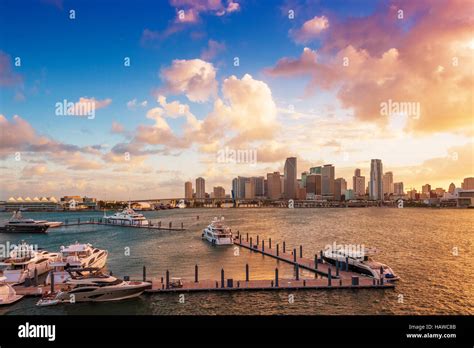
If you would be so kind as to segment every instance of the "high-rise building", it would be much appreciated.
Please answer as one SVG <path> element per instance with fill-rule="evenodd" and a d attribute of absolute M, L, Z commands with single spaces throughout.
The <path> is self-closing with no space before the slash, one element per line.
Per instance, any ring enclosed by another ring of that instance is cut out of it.
<path fill-rule="evenodd" d="M 255 189 L 255 196 L 258 197 L 264 197 L 265 194 L 264 189 L 264 180 L 265 180 L 264 176 L 257 176 L 259 177 L 254 177 L 250 178 L 254 181 Z"/>
<path fill-rule="evenodd" d="M 446 189 L 440 188 L 436 188 L 435 191 L 434 190 L 436 196 L 439 197 L 443 197 L 446 191 L 444 190 Z"/>
<path fill-rule="evenodd" d="M 354 191 L 351 189 L 347 189 L 345 195 L 345 200 L 348 201 L 346 200 L 351 200 L 355 198 L 354 195 Z"/>
<path fill-rule="evenodd" d="M 310 174 L 322 174 L 322 167 L 320 166 L 316 166 L 318 167 L 311 167 L 310 170 Z"/>
<path fill-rule="evenodd" d="M 272 173 L 268 173 L 267 176 L 267 184 L 268 190 L 267 197 L 270 199 L 280 199 L 281 197 L 281 183 L 280 174 L 279 172 L 276 172 Z"/>
<path fill-rule="evenodd" d="M 394 183 L 394 194 L 397 195 L 404 195 L 404 187 L 403 182 L 396 182 L 398 183 Z"/>
<path fill-rule="evenodd" d="M 334 182 L 334 199 L 338 201 L 340 201 L 342 196 L 344 195 L 345 197 L 345 193 L 347 189 L 347 183 L 345 179 L 343 178 L 336 178 Z"/>
<path fill-rule="evenodd" d="M 322 195 L 325 196 L 330 199 L 334 198 L 334 188 L 335 172 L 335 168 L 332 164 L 328 164 L 323 166 L 321 171 L 322 179 Z"/>
<path fill-rule="evenodd" d="M 185 199 L 192 199 L 193 197 L 193 193 L 192 182 L 188 181 L 186 182 L 185 183 Z"/>
<path fill-rule="evenodd" d="M 244 185 L 245 189 L 245 193 L 244 198 L 247 199 L 254 199 L 255 197 L 255 180 L 252 180 L 252 178 L 247 178 Z"/>
<path fill-rule="evenodd" d="M 430 198 L 431 189 L 431 185 L 430 184 L 426 184 L 422 186 L 421 198 Z"/>
<path fill-rule="evenodd" d="M 374 200 L 383 200 L 384 197 L 383 192 L 383 181 L 382 177 L 383 169 L 382 161 L 379 159 L 372 159 L 371 162 L 370 172 L 369 191 L 369 199 Z"/>
<path fill-rule="evenodd" d="M 449 186 L 448 192 L 451 194 L 454 194 L 456 188 L 454 183 L 451 183 Z"/>
<path fill-rule="evenodd" d="M 233 179 L 232 183 L 232 187 L 235 199 L 244 199 L 245 197 L 245 183 L 248 178 L 239 176 L 238 177 Z"/>
<path fill-rule="evenodd" d="M 393 173 L 391 172 L 386 172 L 383 176 L 383 190 L 384 194 L 388 196 L 389 195 L 394 193 L 393 177 Z"/>
<path fill-rule="evenodd" d="M 213 197 L 217 199 L 221 199 L 225 198 L 225 190 L 222 186 L 218 186 L 213 188 Z"/>
<path fill-rule="evenodd" d="M 461 188 L 464 190 L 473 190 L 474 188 L 474 177 L 467 177 L 469 178 L 464 178 L 463 183 L 461 183 Z"/>
<path fill-rule="evenodd" d="M 356 168 L 354 173 L 353 180 L 353 192 L 355 197 L 361 197 L 365 196 L 365 176 L 361 176 L 361 170 Z"/>
<path fill-rule="evenodd" d="M 290 157 L 286 159 L 284 169 L 284 197 L 287 199 L 297 199 L 297 194 L 296 190 L 297 188 L 297 161 L 296 157 Z"/>
<path fill-rule="evenodd" d="M 306 183 L 306 187 L 307 193 L 312 193 L 316 195 L 321 195 L 322 193 L 322 175 L 320 174 L 309 174 L 307 177 Z"/>
<path fill-rule="evenodd" d="M 205 179 L 201 177 L 198 177 L 196 180 L 196 198 L 198 199 L 202 199 L 206 198 L 205 187 Z"/>
<path fill-rule="evenodd" d="M 301 175 L 301 185 L 299 186 L 303 187 L 306 187 L 306 179 L 309 174 L 306 170 L 305 173 L 304 171 Z"/>

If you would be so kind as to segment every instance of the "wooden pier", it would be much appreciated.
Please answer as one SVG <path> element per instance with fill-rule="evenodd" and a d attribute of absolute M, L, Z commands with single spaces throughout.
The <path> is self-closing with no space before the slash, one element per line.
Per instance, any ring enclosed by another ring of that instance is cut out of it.
<path fill-rule="evenodd" d="M 123 220 L 122 223 L 115 223 L 109 222 L 105 219 L 101 218 L 90 218 L 86 220 L 82 220 L 79 218 L 71 221 L 67 218 L 61 227 L 78 226 L 83 225 L 97 225 L 112 226 L 132 228 L 157 230 L 176 231 L 185 231 L 184 224 L 185 223 L 181 223 L 180 227 L 173 227 L 172 221 L 166 225 L 162 224 L 160 220 L 157 224 L 153 224 L 148 219 L 148 223 L 144 224 L 132 225 L 126 223 Z"/>

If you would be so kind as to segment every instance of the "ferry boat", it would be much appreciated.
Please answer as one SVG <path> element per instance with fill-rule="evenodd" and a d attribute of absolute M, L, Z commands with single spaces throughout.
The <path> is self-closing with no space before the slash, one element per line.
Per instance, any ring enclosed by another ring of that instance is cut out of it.
<path fill-rule="evenodd" d="M 118 224 L 122 224 L 134 226 L 145 226 L 149 224 L 148 220 L 146 218 L 143 214 L 135 212 L 131 207 L 129 202 L 129 206 L 120 212 L 116 212 L 114 215 L 108 216 L 103 215 L 105 219 L 110 223 Z"/>
<path fill-rule="evenodd" d="M 204 229 L 202 234 L 202 238 L 205 239 L 214 245 L 229 245 L 233 244 L 233 238 L 232 233 L 230 228 L 224 224 L 224 220 L 223 216 L 219 221 L 216 216 L 213 221 Z"/>
<path fill-rule="evenodd" d="M 70 272 L 70 279 L 66 282 L 70 286 L 69 290 L 50 293 L 46 294 L 37 304 L 39 306 L 47 306 L 62 303 L 89 302 L 102 302 L 123 300 L 140 296 L 145 290 L 151 286 L 150 282 L 134 281 L 126 281 L 101 273 L 94 273 L 84 276 L 80 268 Z"/>
<path fill-rule="evenodd" d="M 58 260 L 61 256 L 57 253 L 51 253 L 47 251 L 34 251 L 31 246 L 23 243 L 10 252 L 10 256 L 0 263 L 0 268 L 2 268 L 2 273 L 5 278 L 5 283 L 16 284 L 24 283 L 26 279 L 34 277 L 36 269 L 37 276 L 47 272 L 52 268 L 51 263 Z"/>
<path fill-rule="evenodd" d="M 390 267 L 385 264 L 373 260 L 371 256 L 377 252 L 372 249 L 370 249 L 362 253 L 355 253 L 357 254 L 347 253 L 342 250 L 326 250 L 323 254 L 323 260 L 334 265 L 336 264 L 336 261 L 345 263 L 347 258 L 349 265 L 349 270 L 372 277 L 376 279 L 381 279 L 382 277 L 386 281 L 394 281 L 399 280 L 399 278 Z"/>
<path fill-rule="evenodd" d="M 0 306 L 12 304 L 23 298 L 23 295 L 17 295 L 16 292 L 12 286 L 6 282 L 6 277 L 0 277 Z"/>
<path fill-rule="evenodd" d="M 27 219 L 23 218 L 20 211 L 15 211 L 9 221 L 5 225 L 0 228 L 0 231 L 11 233 L 46 233 L 46 232 L 50 226 L 46 223 L 42 221 L 36 221 L 32 219 Z"/>
<path fill-rule="evenodd" d="M 51 263 L 51 267 L 53 267 L 54 283 L 64 283 L 68 281 L 70 277 L 69 269 L 84 268 L 92 268 L 101 269 L 105 267 L 109 251 L 93 247 L 91 244 L 82 244 L 75 242 L 77 243 L 67 246 L 61 246 L 60 251 L 60 258 L 55 262 Z M 51 273 L 49 273 L 46 279 L 47 284 L 51 284 Z"/>

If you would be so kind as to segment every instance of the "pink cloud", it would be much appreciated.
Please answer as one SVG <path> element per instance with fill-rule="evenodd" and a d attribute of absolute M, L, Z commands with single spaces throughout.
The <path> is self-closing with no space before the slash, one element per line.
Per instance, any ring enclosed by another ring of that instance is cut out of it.
<path fill-rule="evenodd" d="M 226 49 L 226 45 L 217 41 L 210 39 L 208 42 L 208 47 L 202 51 L 201 55 L 201 59 L 206 60 L 204 61 L 209 61 L 211 60 Z"/>
<path fill-rule="evenodd" d="M 329 19 L 325 16 L 316 16 L 311 19 L 305 22 L 301 28 L 291 33 L 297 42 L 301 42 L 303 43 L 308 42 L 314 39 L 319 37 L 321 33 L 329 28 Z"/>
<path fill-rule="evenodd" d="M 14 71 L 13 64 L 12 64 L 10 56 L 0 50 L 0 86 L 13 86 L 21 84 L 23 80 L 22 76 Z"/>

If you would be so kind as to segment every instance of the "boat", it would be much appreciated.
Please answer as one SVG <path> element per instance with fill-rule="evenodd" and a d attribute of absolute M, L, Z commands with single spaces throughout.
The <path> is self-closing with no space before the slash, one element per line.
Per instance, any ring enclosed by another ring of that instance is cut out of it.
<path fill-rule="evenodd" d="M 205 239 L 214 245 L 229 245 L 233 244 L 233 240 L 232 233 L 230 228 L 224 224 L 224 216 L 219 220 L 216 216 L 213 221 L 204 229 L 202 234 L 202 238 Z"/>
<path fill-rule="evenodd" d="M 10 219 L 1 229 L 2 232 L 13 233 L 46 233 L 46 232 L 50 226 L 43 222 L 38 222 L 32 219 L 27 219 L 23 218 L 20 211 L 15 211 Z"/>
<path fill-rule="evenodd" d="M 55 284 L 68 282 L 70 276 L 68 270 L 78 268 L 92 268 L 101 269 L 105 267 L 108 255 L 108 251 L 94 247 L 90 244 L 81 244 L 77 242 L 76 243 L 68 246 L 61 246 L 60 251 L 60 258 L 55 262 L 51 263 L 51 267 L 53 268 L 54 280 Z M 51 284 L 51 272 L 46 279 L 47 284 Z"/>
<path fill-rule="evenodd" d="M 110 216 L 104 216 L 104 217 L 108 223 L 117 224 L 123 224 L 133 226 L 144 226 L 149 225 L 149 222 L 143 214 L 135 212 L 131 207 L 129 202 L 127 209 L 126 207 L 122 212 L 117 212 Z"/>
<path fill-rule="evenodd" d="M 12 286 L 6 282 L 6 277 L 0 277 L 0 306 L 12 304 L 23 298 L 23 295 L 17 295 L 16 292 Z"/>
<path fill-rule="evenodd" d="M 49 228 L 54 228 L 59 227 L 63 225 L 63 222 L 57 221 L 38 220 L 37 220 L 34 221 L 37 223 L 43 223 L 49 226 Z"/>
<path fill-rule="evenodd" d="M 37 306 L 47 306 L 62 303 L 91 302 L 100 302 L 117 301 L 137 297 L 141 295 L 145 290 L 151 286 L 152 283 L 140 281 L 127 281 L 119 279 L 110 275 L 98 272 L 93 272 L 89 269 L 76 269 L 70 272 L 70 278 L 66 284 L 70 287 L 67 290 L 44 294 L 46 295 L 38 301 Z M 88 275 L 83 275 L 83 271 L 91 272 Z"/>
<path fill-rule="evenodd" d="M 385 264 L 373 260 L 372 255 L 378 252 L 374 249 L 369 249 L 359 253 L 350 253 L 346 252 L 342 249 L 335 250 L 329 249 L 323 253 L 323 260 L 331 264 L 335 265 L 337 260 L 340 263 L 345 263 L 347 258 L 349 270 L 377 279 L 383 279 L 387 281 L 394 281 L 399 280 L 399 278 L 390 267 Z"/>
<path fill-rule="evenodd" d="M 2 273 L 5 278 L 5 282 L 12 284 L 19 284 L 24 283 L 27 278 L 33 278 L 35 275 L 35 271 L 38 276 L 47 272 L 52 268 L 51 263 L 58 260 L 61 254 L 57 253 L 51 253 L 47 251 L 34 251 L 32 247 L 24 243 L 22 243 L 12 250 L 9 257 L 0 262 L 0 268 L 2 269 Z"/>

